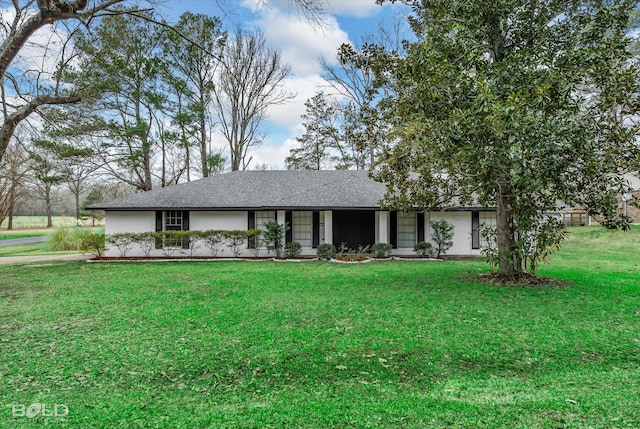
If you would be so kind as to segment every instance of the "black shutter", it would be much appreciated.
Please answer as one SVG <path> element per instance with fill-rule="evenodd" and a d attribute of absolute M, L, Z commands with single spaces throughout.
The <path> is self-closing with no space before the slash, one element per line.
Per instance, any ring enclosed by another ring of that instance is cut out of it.
<path fill-rule="evenodd" d="M 163 229 L 163 211 L 156 211 L 155 214 L 155 231 L 160 233 Z M 157 249 L 161 249 L 162 247 L 162 238 L 160 237 L 156 237 L 155 244 L 155 248 Z"/>
<path fill-rule="evenodd" d="M 189 217 L 190 212 L 188 211 L 182 211 L 182 230 L 184 231 L 188 231 L 190 230 Z"/>
<path fill-rule="evenodd" d="M 418 212 L 417 215 L 417 242 L 421 242 L 425 241 L 425 230 L 424 226 L 425 220 L 425 213 L 423 212 Z"/>
<path fill-rule="evenodd" d="M 189 211 L 182 211 L 182 230 L 184 231 L 188 231 L 190 230 L 189 221 Z M 182 248 L 185 249 L 189 249 L 189 248 L 190 242 L 189 244 L 190 238 L 188 237 L 183 237 L 182 242 Z"/>
<path fill-rule="evenodd" d="M 255 220 L 255 211 L 248 211 L 247 213 L 248 217 L 247 230 L 251 230 L 255 229 L 256 225 Z M 248 238 L 248 243 L 247 247 L 250 249 L 255 249 L 256 247 L 256 236 L 252 236 Z"/>
<path fill-rule="evenodd" d="M 320 234 L 320 212 L 318 211 L 314 211 L 312 217 L 312 246 L 313 248 L 317 248 L 319 244 Z"/>
<path fill-rule="evenodd" d="M 391 211 L 390 214 L 390 244 L 391 244 L 393 248 L 397 248 L 397 212 L 395 211 Z"/>
<path fill-rule="evenodd" d="M 472 220 L 471 224 L 472 232 L 472 249 L 480 249 L 480 233 L 479 228 L 480 224 L 479 219 L 479 211 L 472 211 L 471 216 Z"/>
<path fill-rule="evenodd" d="M 285 228 L 287 225 L 290 229 L 286 230 L 285 237 L 285 243 L 289 243 L 293 241 L 293 215 L 292 211 L 286 211 L 285 214 Z"/>

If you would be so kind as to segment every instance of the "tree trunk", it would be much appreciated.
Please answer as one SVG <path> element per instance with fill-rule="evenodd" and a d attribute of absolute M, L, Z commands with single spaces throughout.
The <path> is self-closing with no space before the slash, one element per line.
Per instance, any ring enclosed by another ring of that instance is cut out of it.
<path fill-rule="evenodd" d="M 80 226 L 80 221 L 81 217 L 80 212 L 80 195 L 78 191 L 74 192 L 75 199 L 75 203 L 76 221 L 77 225 Z"/>
<path fill-rule="evenodd" d="M 512 210 L 508 198 L 502 194 L 499 194 L 496 199 L 496 236 L 498 252 L 498 276 L 505 278 L 515 277 L 518 273 L 517 269 L 514 265 L 513 256 L 515 246 L 512 228 Z"/>
<path fill-rule="evenodd" d="M 7 229 L 9 230 L 13 230 L 13 220 L 14 206 L 14 202 L 13 198 L 10 202 L 8 214 L 8 222 Z"/>
<path fill-rule="evenodd" d="M 205 115 L 204 108 L 205 103 L 202 94 L 202 89 L 201 92 L 200 101 L 201 105 L 201 109 L 199 113 L 200 139 L 200 152 L 202 167 L 202 177 L 204 178 L 209 176 L 208 154 L 207 151 L 208 144 L 206 124 L 206 119 Z"/>

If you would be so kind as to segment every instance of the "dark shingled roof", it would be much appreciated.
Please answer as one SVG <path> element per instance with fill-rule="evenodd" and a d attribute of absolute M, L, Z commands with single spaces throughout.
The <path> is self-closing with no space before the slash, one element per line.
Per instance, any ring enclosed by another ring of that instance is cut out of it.
<path fill-rule="evenodd" d="M 341 208 L 360 209 L 377 209 L 386 189 L 385 185 L 374 181 L 364 171 L 338 170 L 330 171 L 287 170 L 283 171 L 237 171 L 133 195 L 107 202 L 97 203 L 87 207 L 91 209 L 116 210 L 150 210 L 183 209 L 198 210 L 269 209 L 337 209 Z"/>

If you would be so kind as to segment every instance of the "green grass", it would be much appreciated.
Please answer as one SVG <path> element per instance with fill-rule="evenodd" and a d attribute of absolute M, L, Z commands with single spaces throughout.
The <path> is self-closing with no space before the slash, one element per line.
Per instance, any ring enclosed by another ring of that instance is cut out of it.
<path fill-rule="evenodd" d="M 47 216 L 15 216 L 13 222 L 13 228 L 17 230 L 20 229 L 30 229 L 45 228 L 47 224 Z M 53 216 L 52 219 L 53 227 L 76 226 L 76 220 L 74 216 Z M 8 220 L 5 219 L 0 227 L 4 229 L 7 225 Z"/>
<path fill-rule="evenodd" d="M 44 236 L 49 234 L 45 232 L 26 232 L 23 230 L 18 231 L 0 231 L 0 240 L 8 240 L 24 238 Z"/>
<path fill-rule="evenodd" d="M 477 282 L 472 277 L 488 270 L 481 260 L 447 261 L 438 263 L 386 262 L 355 265 L 259 262 L 111 264 L 62 263 L 0 266 L 0 396 L 6 404 L 65 404 L 70 408 L 68 417 L 12 418 L 10 406 L 0 410 L 0 427 L 128 428 L 133 427 L 190 428 L 325 428 L 640 428 L 640 270 L 638 264 L 640 229 L 624 234 L 589 228 L 572 231 L 572 240 L 539 273 L 572 282 L 568 287 L 494 286 Z"/>

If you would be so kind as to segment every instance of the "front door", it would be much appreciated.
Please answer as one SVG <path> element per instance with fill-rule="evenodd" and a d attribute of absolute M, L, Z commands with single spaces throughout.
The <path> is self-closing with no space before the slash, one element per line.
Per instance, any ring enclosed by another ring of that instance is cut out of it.
<path fill-rule="evenodd" d="M 348 248 L 356 250 L 360 246 L 372 246 L 375 242 L 375 211 L 352 211 L 333 211 L 333 243 L 338 249 L 343 241 Z"/>

